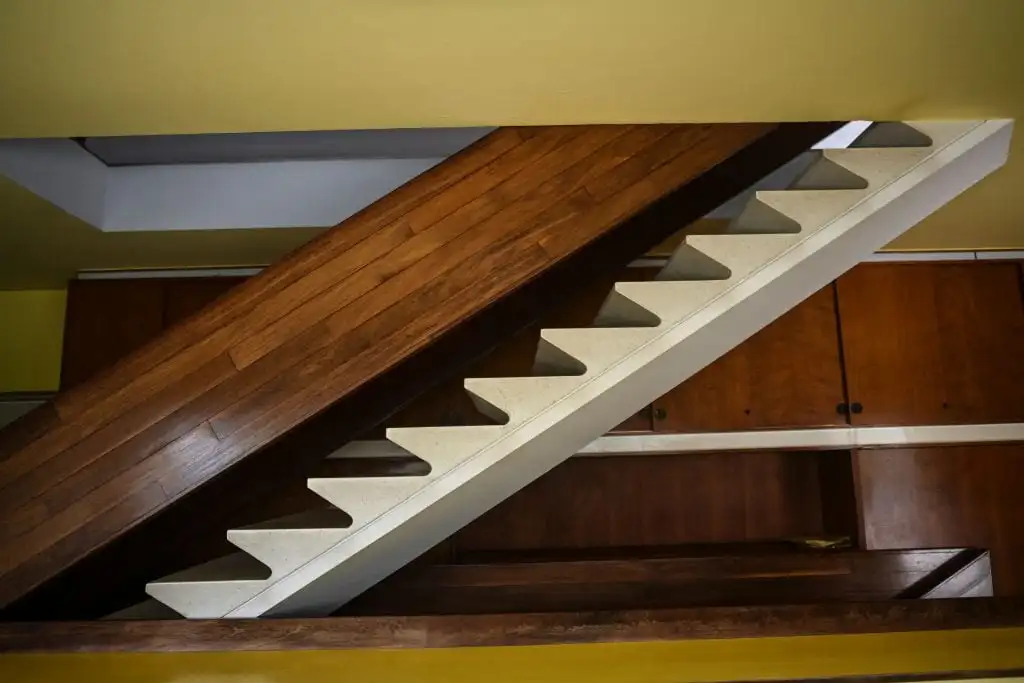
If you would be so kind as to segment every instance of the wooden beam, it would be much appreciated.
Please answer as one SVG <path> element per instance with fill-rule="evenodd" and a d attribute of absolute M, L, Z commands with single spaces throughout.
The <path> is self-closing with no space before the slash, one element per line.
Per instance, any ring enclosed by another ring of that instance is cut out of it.
<path fill-rule="evenodd" d="M 401 617 L 354 617 L 303 619 L 122 621 L 0 623 L 0 653 L 139 652 L 185 652 L 403 648 L 434 648 L 697 640 L 974 629 L 1024 628 L 1024 598 L 903 601 L 778 606 L 697 608 L 667 610 Z M 1018 634 L 1024 646 L 1024 630 Z"/>

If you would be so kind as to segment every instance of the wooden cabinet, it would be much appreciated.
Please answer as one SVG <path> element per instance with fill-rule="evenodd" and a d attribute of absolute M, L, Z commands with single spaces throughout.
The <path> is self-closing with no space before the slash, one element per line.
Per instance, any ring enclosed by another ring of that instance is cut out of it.
<path fill-rule="evenodd" d="M 703 370 L 659 399 L 654 404 L 655 430 L 666 432 L 722 431 L 832 426 L 846 424 L 845 416 L 836 410 L 844 399 L 833 285 L 819 291 Z"/>
<path fill-rule="evenodd" d="M 849 399 L 855 409 L 850 419 L 857 425 L 908 425 L 1024 422 L 1024 320 L 1018 266 L 1013 263 L 932 263 L 868 264 L 857 267 L 837 282 L 839 307 Z"/>

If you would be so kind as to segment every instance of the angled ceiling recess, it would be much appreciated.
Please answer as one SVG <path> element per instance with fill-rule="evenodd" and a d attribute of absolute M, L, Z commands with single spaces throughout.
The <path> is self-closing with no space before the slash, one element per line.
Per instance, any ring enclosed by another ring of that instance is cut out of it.
<path fill-rule="evenodd" d="M 407 129 L 114 137 L 22 139 L 0 141 L 0 174 L 94 227 L 106 232 L 334 226 L 494 129 L 478 128 Z M 784 189 L 813 159 L 809 152 L 773 173 L 746 194 L 732 200 L 708 217 L 725 219 L 734 217 L 755 189 Z M 844 147 L 867 127 L 868 122 L 854 122 L 817 144 L 816 149 Z"/>

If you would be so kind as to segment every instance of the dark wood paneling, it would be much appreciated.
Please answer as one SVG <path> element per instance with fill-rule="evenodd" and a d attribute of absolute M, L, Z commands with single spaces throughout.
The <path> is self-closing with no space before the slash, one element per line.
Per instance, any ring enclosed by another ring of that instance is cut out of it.
<path fill-rule="evenodd" d="M 353 616 L 596 611 L 763 604 L 800 604 L 836 601 L 864 601 L 893 599 L 937 572 L 967 551 L 975 559 L 978 552 L 947 549 L 895 551 L 821 551 L 686 558 L 633 559 L 464 565 L 435 565 L 398 572 L 344 607 L 336 615 Z"/>
<path fill-rule="evenodd" d="M 805 605 L 696 608 L 639 611 L 449 616 L 289 619 L 54 622 L 48 623 L 0 623 L 0 653 L 263 651 L 488 646 L 747 638 L 1024 627 L 1024 599 L 974 599 L 970 600 L 915 600 Z"/>
<path fill-rule="evenodd" d="M 164 291 L 161 283 L 155 280 L 134 280 L 126 286 L 125 280 L 71 280 L 68 285 L 61 373 L 61 388 L 66 389 L 78 385 L 120 360 L 159 335 L 163 328 Z"/>
<path fill-rule="evenodd" d="M 684 223 L 751 180 L 749 176 L 783 162 L 834 124 L 775 127 L 762 125 L 501 129 L 414 180 L 233 291 L 213 305 L 75 391 L 60 395 L 55 403 L 62 424 L 0 463 L 0 513 L 23 520 L 4 527 L 0 572 L 0 603 L 7 603 L 327 407 L 393 368 L 398 374 L 377 386 L 388 386 L 412 372 L 395 366 L 481 311 L 500 310 L 510 321 L 517 318 L 491 303 L 521 288 L 537 297 L 531 283 L 559 281 L 540 276 L 557 263 L 568 274 L 581 267 L 574 258 L 591 244 L 632 246 L 615 254 L 620 261 L 641 254 L 679 226 L 665 219 L 671 214 Z M 369 423 L 384 403 L 394 406 L 394 399 L 367 385 L 367 394 L 344 406 Z M 478 351 L 493 345 L 493 336 L 476 343 Z M 50 495 L 53 486 L 61 486 L 61 496 Z M 490 333 L 508 336 L 508 327 Z M 632 217 L 620 232 L 612 229 Z"/>
<path fill-rule="evenodd" d="M 453 537 L 457 555 L 487 550 L 521 550 L 673 545 L 688 543 L 764 540 L 823 535 L 817 454 L 808 452 L 757 452 L 580 458 L 567 461 L 460 531 Z"/>
<path fill-rule="evenodd" d="M 852 454 L 848 451 L 830 451 L 821 453 L 817 461 L 822 515 L 822 529 L 825 536 L 838 538 L 845 537 L 849 538 L 851 547 L 860 547 L 862 542 L 858 511 L 855 472 Z"/>
<path fill-rule="evenodd" d="M 1024 595 L 1024 499 L 1021 495 L 1021 483 L 1024 479 L 1024 445 L 977 445 L 860 451 L 857 455 L 860 495 L 866 547 L 870 549 L 952 546 L 971 546 L 988 549 L 991 555 L 995 595 Z"/>
<path fill-rule="evenodd" d="M 849 401 L 863 405 L 863 412 L 851 415 L 854 425 L 958 424 L 1024 421 L 1024 355 L 1021 351 L 1024 334 L 1024 311 L 1015 263 L 916 263 L 912 264 L 865 264 L 857 267 L 837 281 Z"/>
<path fill-rule="evenodd" d="M 246 277 L 227 276 L 223 277 L 193 277 L 163 280 L 165 290 L 164 305 L 164 327 L 169 327 L 185 320 L 194 315 L 239 284 L 245 281 Z"/>
<path fill-rule="evenodd" d="M 830 426 L 846 424 L 845 417 L 835 409 L 844 399 L 833 289 L 831 285 L 819 291 L 725 355 L 655 402 L 655 429 L 668 432 L 723 431 L 753 429 Z"/>

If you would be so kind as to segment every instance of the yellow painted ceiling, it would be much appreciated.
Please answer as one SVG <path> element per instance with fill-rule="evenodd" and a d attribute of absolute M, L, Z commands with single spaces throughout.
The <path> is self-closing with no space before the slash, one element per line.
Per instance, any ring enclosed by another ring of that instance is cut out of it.
<path fill-rule="evenodd" d="M 1024 117 L 1024 0 L 518 0 L 509 3 L 468 0 L 181 0 L 154 3 L 135 0 L 1 0 L 0 13 L 0 137 L 51 136 L 554 123 Z M 1024 248 L 1024 134 L 1017 134 L 1010 165 L 894 244 L 907 249 Z M 41 256 L 69 241 L 106 241 L 108 236 L 68 237 L 90 229 L 9 185 L 0 185 L 0 274 L 19 260 L 20 282 L 66 274 Z M 162 248 L 192 253 L 193 264 L 216 261 L 191 241 L 209 239 L 181 233 L 155 238 Z M 56 258 L 68 267 L 81 267 L 83 259 L 73 254 Z M 245 235 L 223 238 L 241 244 Z M 110 261 L 102 244 L 96 253 Z"/>

